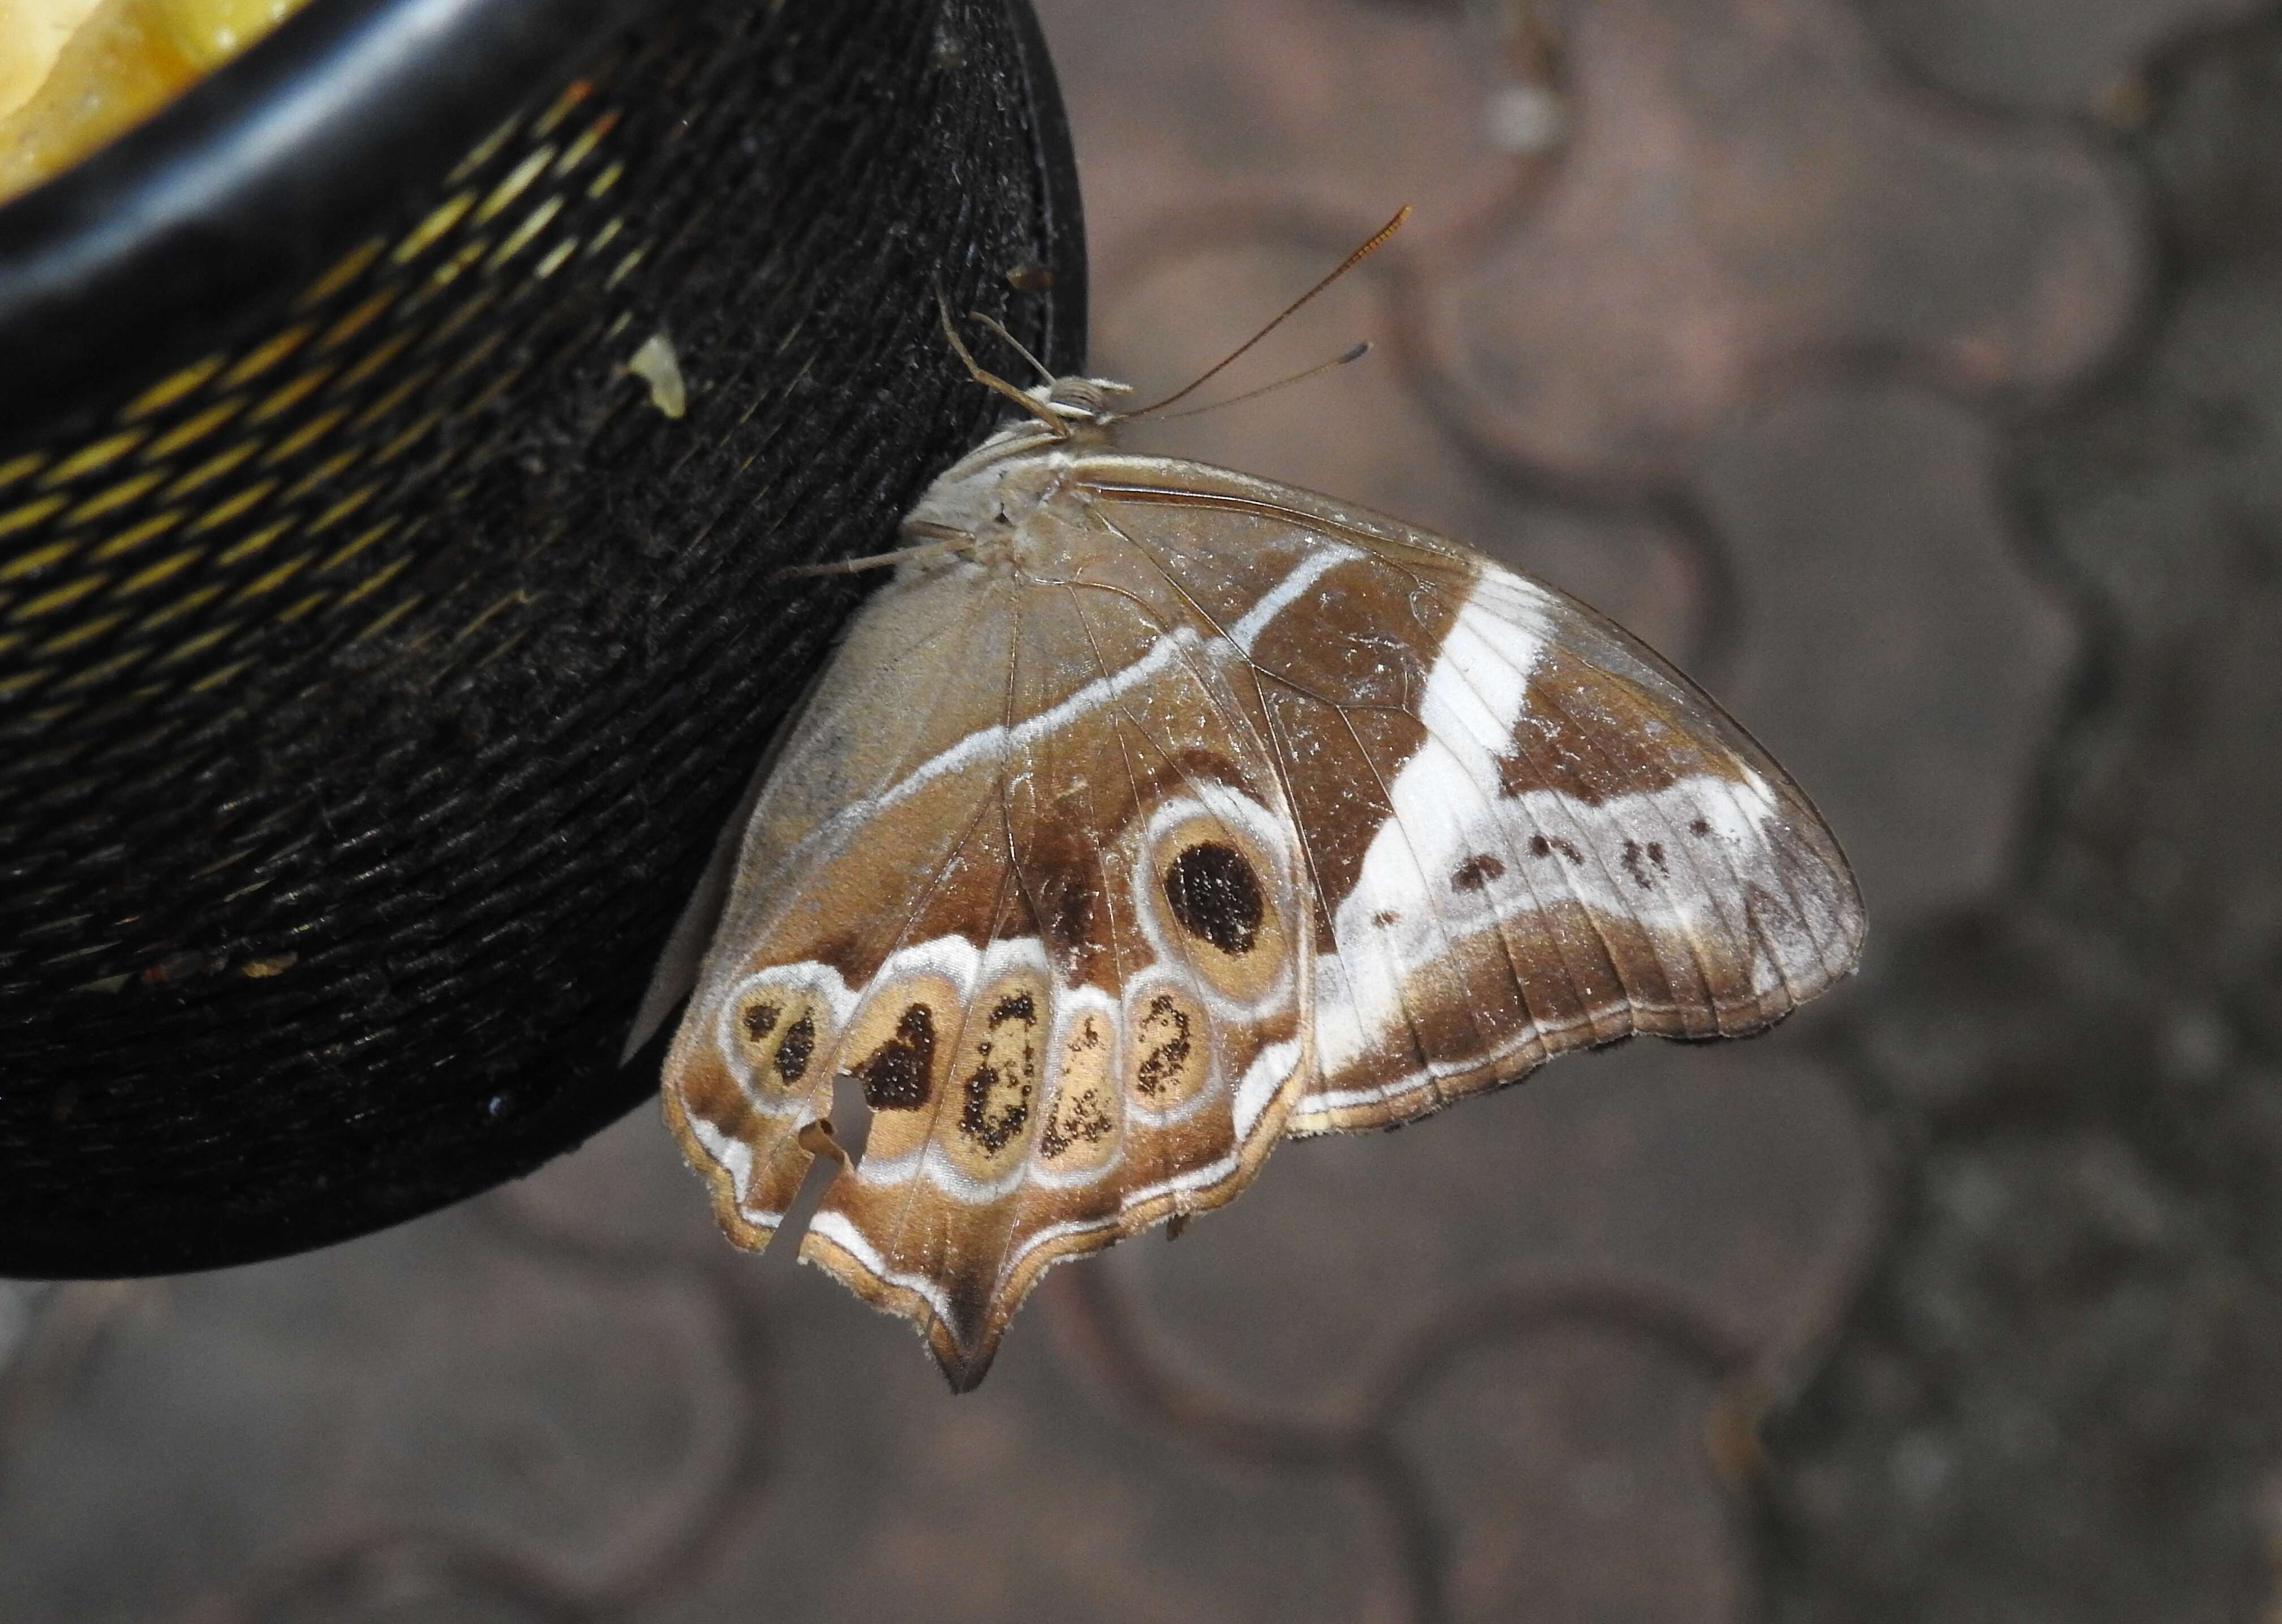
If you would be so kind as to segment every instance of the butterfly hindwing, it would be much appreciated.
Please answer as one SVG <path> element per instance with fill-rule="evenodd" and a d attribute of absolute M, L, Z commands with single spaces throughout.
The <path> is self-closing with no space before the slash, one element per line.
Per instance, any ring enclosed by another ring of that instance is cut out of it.
<path fill-rule="evenodd" d="M 974 782 L 946 786 L 969 804 L 954 811 L 942 795 L 924 809 L 893 793 L 943 738 L 960 738 L 996 717 L 996 700 L 953 679 L 969 660 L 1003 658 L 1010 646 L 1003 608 L 989 592 L 962 601 L 917 605 L 937 616 L 930 623 L 908 613 L 913 606 L 882 597 L 859 614 L 780 746 L 777 763 L 747 815 L 724 904 L 664 1068 L 664 1110 L 689 1160 L 707 1179 L 722 1227 L 742 1245 L 763 1247 L 782 1219 L 812 1161 L 813 1124 L 828 1119 L 859 994 L 934 901 L 949 848 L 940 826 L 974 824 L 986 809 Z"/>
<path fill-rule="evenodd" d="M 778 774 L 836 772 L 843 809 L 816 817 L 764 791 L 718 939 L 668 1067 L 667 1095 L 694 1161 L 708 1164 L 749 1243 L 773 1231 L 810 1161 L 801 1130 L 828 1113 L 834 1074 L 860 1094 L 873 1121 L 863 1159 L 827 1187 L 802 1250 L 878 1305 L 912 1317 L 959 1385 L 978 1380 L 1013 1311 L 1045 1265 L 1172 1216 L 1216 1206 L 1239 1190 L 1275 1141 L 1307 1071 L 1304 1010 L 1313 964 L 1311 918 L 1288 810 L 1260 725 L 1194 607 L 1099 531 L 1071 540 L 1072 568 L 1057 581 L 986 585 L 968 565 L 890 586 L 865 608 L 839 661 L 856 661 L 867 694 L 842 697 L 835 663 Z M 952 682 L 990 702 L 945 709 L 858 777 L 853 729 L 909 717 Z M 788 1095 L 754 1011 L 772 1035 L 812 986 L 799 1087 Z M 977 623 L 974 662 L 886 659 L 933 625 Z M 966 607 L 991 593 L 988 636 Z"/>

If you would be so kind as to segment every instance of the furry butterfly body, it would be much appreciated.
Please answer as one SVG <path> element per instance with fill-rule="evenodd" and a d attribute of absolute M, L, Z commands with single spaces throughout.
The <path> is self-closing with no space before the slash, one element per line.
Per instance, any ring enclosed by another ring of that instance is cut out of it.
<path fill-rule="evenodd" d="M 876 1304 L 916 1320 L 955 1387 L 979 1381 L 1016 1306 L 1050 1264 L 1233 1198 L 1282 1136 L 1391 1125 L 1519 1078 L 1554 1055 L 1643 1032 L 1687 1040 L 1758 1032 L 1851 971 L 1864 929 L 1859 897 L 1836 843 L 1802 793 L 1719 707 L 1634 639 L 1582 605 L 1448 540 L 1323 497 L 1209 466 L 1120 452 L 1106 383 L 1072 377 L 1028 391 L 1028 411 L 943 475 L 904 522 L 913 553 L 862 610 L 785 737 L 722 870 L 726 894 L 665 1069 L 665 1113 L 734 1240 L 765 1246 L 828 1137 L 835 1079 L 872 1112 L 868 1146 L 826 1189 L 800 1250 Z M 663 968 L 652 1015 L 680 989 Z"/>

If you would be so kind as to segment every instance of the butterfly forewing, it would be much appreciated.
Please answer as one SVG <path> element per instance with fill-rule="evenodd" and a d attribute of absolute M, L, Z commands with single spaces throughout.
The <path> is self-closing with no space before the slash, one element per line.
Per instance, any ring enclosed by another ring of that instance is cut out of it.
<path fill-rule="evenodd" d="M 1203 465 L 1103 454 L 1079 468 L 1105 522 L 1152 550 L 1180 578 L 1217 579 L 1224 550 L 1278 552 L 1303 561 L 1244 642 L 1319 901 L 1315 1030 L 1317 1071 L 1289 1123 L 1297 1133 L 1401 1122 L 1452 1098 L 1513 1080 L 1552 1055 L 1642 1032 L 1694 1038 L 1759 1032 L 1852 968 L 1863 920 L 1851 874 L 1816 812 L 1770 758 L 1708 698 L 1636 641 L 1585 607 L 1430 535 L 1313 495 Z"/>

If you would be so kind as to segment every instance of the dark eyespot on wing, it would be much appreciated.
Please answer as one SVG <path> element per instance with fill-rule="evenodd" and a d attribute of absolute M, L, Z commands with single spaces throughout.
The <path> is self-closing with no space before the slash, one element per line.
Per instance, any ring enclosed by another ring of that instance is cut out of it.
<path fill-rule="evenodd" d="M 1027 1124 L 1036 1085 L 1035 1056 L 1027 1050 L 1004 1063 L 986 1060 L 964 1080 L 959 1126 L 963 1133 L 990 1154 L 995 1154 L 1014 1140 Z"/>
<path fill-rule="evenodd" d="M 1049 1161 L 1056 1160 L 1077 1144 L 1095 1145 L 1116 1130 L 1106 1091 L 1110 1085 L 1098 1070 L 1090 1069 L 1083 1074 L 1089 1079 L 1074 1086 L 1072 1079 L 1082 1073 L 1073 1066 L 1041 1127 L 1039 1143 L 1040 1156 Z M 1076 1029 L 1066 1041 L 1066 1054 L 1079 1057 L 1095 1055 L 1108 1042 L 1098 1017 L 1090 1011 L 1081 1016 Z"/>
<path fill-rule="evenodd" d="M 786 1032 L 772 1059 L 772 1063 L 780 1077 L 788 1087 L 798 1082 L 804 1074 L 815 1048 L 815 1028 L 812 1017 L 805 1011 Z"/>
<path fill-rule="evenodd" d="M 927 1104 L 935 1040 L 932 1017 L 927 1005 L 914 1002 L 902 1013 L 896 1034 L 855 1067 L 867 1104 L 876 1110 L 915 1110 Z"/>
<path fill-rule="evenodd" d="M 1028 1120 L 1040 1079 L 1037 1001 L 1030 991 L 1020 990 L 1000 997 L 985 1020 L 990 1035 L 978 1044 L 980 1062 L 963 1080 L 959 1129 L 988 1155 L 997 1155 L 1021 1133 Z"/>
<path fill-rule="evenodd" d="M 1136 1087 L 1145 1096 L 1154 1096 L 1178 1079 L 1192 1050 L 1189 1017 L 1170 994 L 1161 994 L 1153 1000 L 1144 1022 L 1144 1032 L 1152 1042 L 1136 1071 Z"/>
<path fill-rule="evenodd" d="M 1482 853 L 1469 857 L 1452 872 L 1449 882 L 1452 889 L 1457 891 L 1478 891 L 1506 873 L 1505 863 L 1493 854 Z"/>
<path fill-rule="evenodd" d="M 757 1042 L 765 1038 L 774 1030 L 780 1015 L 778 1006 L 764 1001 L 755 1001 L 742 1011 L 741 1022 L 747 1036 Z"/>
<path fill-rule="evenodd" d="M 1165 875 L 1164 888 L 1172 914 L 1184 930 L 1234 957 L 1251 952 L 1265 914 L 1265 898 L 1249 861 L 1232 847 L 1215 841 L 1189 847 L 1176 858 Z"/>
<path fill-rule="evenodd" d="M 1039 1152 L 1047 1160 L 1057 1159 L 1077 1142 L 1095 1143 L 1114 1131 L 1114 1125 L 1100 1099 L 1098 1090 L 1089 1087 L 1055 1112 L 1041 1133 Z"/>

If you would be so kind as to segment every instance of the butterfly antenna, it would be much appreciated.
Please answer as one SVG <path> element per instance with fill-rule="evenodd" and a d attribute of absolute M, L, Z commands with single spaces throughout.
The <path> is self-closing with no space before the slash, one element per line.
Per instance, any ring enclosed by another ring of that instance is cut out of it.
<path fill-rule="evenodd" d="M 1281 324 L 1386 242 L 1403 224 L 1412 210 L 1406 204 L 1382 227 L 1330 272 L 1231 352 L 1180 390 L 1145 406 L 1121 414 L 1128 419 L 1149 414 L 1187 397 L 1247 352 Z"/>
<path fill-rule="evenodd" d="M 1244 403 L 1311 379 L 1327 371 L 1353 363 L 1368 354 L 1373 347 L 1370 341 L 1363 341 L 1340 355 L 1295 374 L 1235 396 L 1202 406 L 1167 414 L 1163 421 L 1176 421 Z"/>
<path fill-rule="evenodd" d="M 951 346 L 974 381 L 1001 393 L 1050 429 L 1057 438 L 1067 438 L 1069 426 L 1027 392 L 982 367 L 958 335 L 947 302 L 939 283 L 935 290 L 943 329 Z"/>
<path fill-rule="evenodd" d="M 1013 350 L 1037 372 L 1042 382 L 1051 384 L 1057 381 L 1055 374 L 997 319 L 984 313 L 970 312 L 968 317 L 987 328 Z"/>

